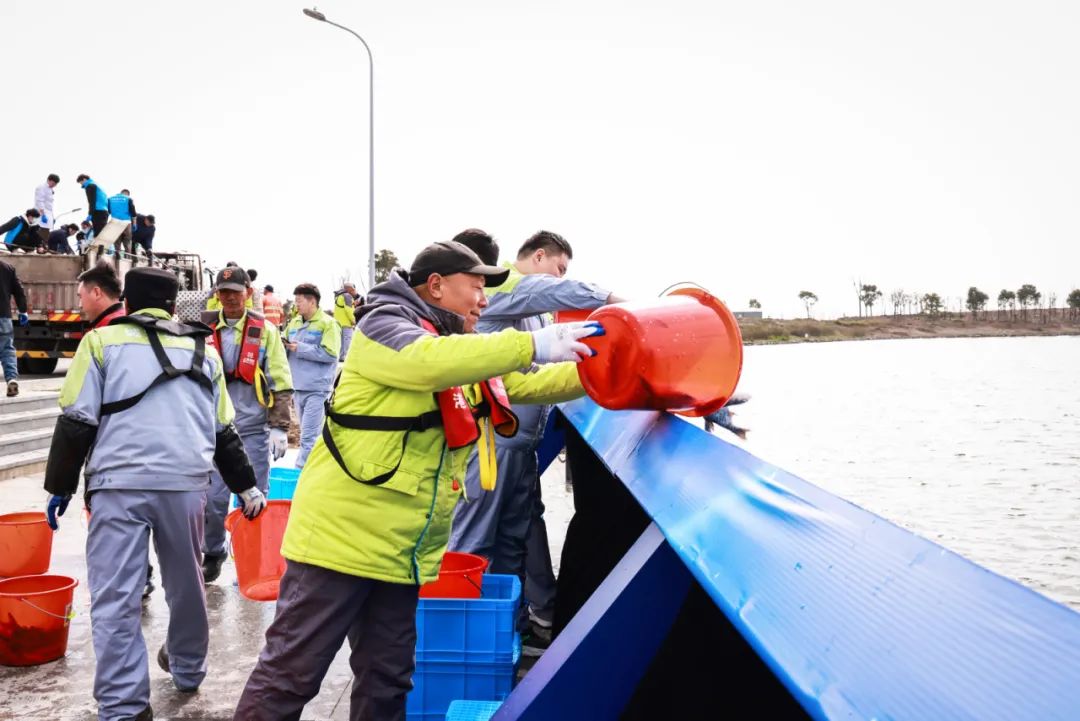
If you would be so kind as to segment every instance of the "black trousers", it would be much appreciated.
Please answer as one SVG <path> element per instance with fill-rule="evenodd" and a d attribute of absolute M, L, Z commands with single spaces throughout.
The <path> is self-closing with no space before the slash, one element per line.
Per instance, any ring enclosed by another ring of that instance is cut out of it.
<path fill-rule="evenodd" d="M 99 236 L 109 219 L 109 215 L 108 211 L 102 210 L 95 210 L 91 212 L 91 220 L 93 231 L 95 236 Z"/>
<path fill-rule="evenodd" d="M 308 564 L 289 561 L 281 582 L 275 618 L 266 633 L 266 643 L 244 689 L 233 721 L 299 721 L 304 706 L 318 694 L 323 678 L 346 637 L 351 647 L 350 663 L 354 676 L 350 704 L 350 721 L 404 721 L 406 696 L 412 687 L 416 638 L 415 616 L 420 586 L 390 583 L 344 574 Z"/>

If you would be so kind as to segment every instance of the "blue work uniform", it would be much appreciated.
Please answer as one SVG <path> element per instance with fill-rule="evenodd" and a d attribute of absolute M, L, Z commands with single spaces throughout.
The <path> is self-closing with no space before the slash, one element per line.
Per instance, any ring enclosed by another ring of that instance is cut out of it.
<path fill-rule="evenodd" d="M 337 321 L 319 309 L 309 322 L 299 315 L 290 320 L 285 330 L 285 337 L 291 343 L 297 343 L 297 350 L 288 352 L 288 359 L 293 381 L 295 410 L 300 427 L 300 450 L 296 463 L 296 468 L 302 468 L 320 433 L 324 418 L 324 404 L 332 387 L 337 370 L 341 344 L 341 328 Z"/>
<path fill-rule="evenodd" d="M 485 491 L 480 487 L 478 458 L 475 452 L 469 462 L 465 482 L 465 496 L 456 508 L 449 546 L 450 550 L 473 553 L 492 559 L 488 570 L 495 573 L 517 574 L 532 591 L 528 599 L 533 608 L 546 610 L 553 600 L 555 591 L 539 489 L 537 451 L 551 406 L 514 404 L 513 409 L 519 420 L 518 433 L 509 439 L 496 435 L 497 482 L 494 491 Z M 482 312 L 476 331 L 483 333 L 497 332 L 509 328 L 525 331 L 535 331 L 551 323 L 547 314 L 562 310 L 593 309 L 604 305 L 610 293 L 592 284 L 545 274 L 522 274 L 510 263 L 511 273 L 502 285 L 487 290 L 488 305 Z M 529 559 L 529 583 L 526 578 L 526 555 Z"/>
<path fill-rule="evenodd" d="M 186 376 L 150 387 L 163 370 L 143 328 L 123 323 L 91 330 L 81 341 L 60 392 L 62 416 L 98 429 L 84 471 L 91 507 L 86 555 L 91 601 L 91 628 L 96 661 L 94 689 L 101 721 L 132 718 L 149 704 L 150 692 L 147 652 L 141 630 L 141 600 L 146 577 L 151 528 L 170 614 L 166 643 L 172 675 L 178 686 L 197 687 L 206 675 L 209 629 L 201 571 L 204 499 L 213 466 L 217 435 L 233 422 L 234 410 L 226 390 L 220 357 L 209 347 L 198 371 L 210 381 L 204 385 Z M 158 335 L 170 363 L 180 370 L 192 367 L 197 342 L 192 337 Z M 150 389 L 132 408 L 103 415 L 103 405 L 130 398 Z M 168 321 L 168 312 L 148 308 L 135 313 Z"/>

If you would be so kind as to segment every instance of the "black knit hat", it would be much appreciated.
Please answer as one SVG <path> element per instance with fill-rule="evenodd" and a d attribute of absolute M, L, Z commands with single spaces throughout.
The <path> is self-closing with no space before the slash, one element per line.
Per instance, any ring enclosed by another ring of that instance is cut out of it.
<path fill-rule="evenodd" d="M 173 314 L 179 286 L 177 277 L 173 273 L 160 268 L 141 267 L 131 269 L 124 277 L 124 289 L 121 298 L 126 301 L 129 308 L 134 311 L 150 308 L 157 308 Z"/>

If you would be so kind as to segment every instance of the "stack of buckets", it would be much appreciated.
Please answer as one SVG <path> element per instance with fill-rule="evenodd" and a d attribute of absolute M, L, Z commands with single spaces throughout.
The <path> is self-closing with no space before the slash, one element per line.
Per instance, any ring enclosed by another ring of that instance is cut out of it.
<path fill-rule="evenodd" d="M 47 574 L 50 565 L 53 535 L 43 512 L 28 512 L 0 515 L 0 629 L 0 666 L 26 666 L 43 664 L 60 658 L 66 654 L 74 591 L 79 581 L 71 577 Z"/>
<path fill-rule="evenodd" d="M 486 559 L 470 554 L 447 552 L 444 557 L 438 580 L 422 587 L 416 615 L 417 641 L 413 689 L 407 697 L 406 712 L 408 721 L 443 721 L 451 704 L 458 700 L 501 702 L 510 694 L 514 684 L 521 651 L 516 625 L 521 598 L 521 584 L 514 575 L 484 574 L 487 564 Z"/>

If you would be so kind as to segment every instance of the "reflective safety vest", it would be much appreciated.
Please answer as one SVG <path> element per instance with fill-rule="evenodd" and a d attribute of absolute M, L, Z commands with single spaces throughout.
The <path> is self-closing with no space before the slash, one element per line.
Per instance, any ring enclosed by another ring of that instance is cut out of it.
<path fill-rule="evenodd" d="M 518 430 L 518 420 L 513 411 L 501 378 L 497 377 L 479 383 L 481 401 L 475 408 L 469 404 L 462 387 L 453 387 L 434 394 L 438 409 L 411 417 L 354 415 L 337 413 L 333 409 L 333 393 L 325 404 L 326 419 L 322 431 L 322 437 L 329 452 L 343 472 L 355 481 L 370 485 L 381 485 L 393 477 L 401 463 L 401 458 L 391 470 L 372 479 L 356 478 L 348 468 L 337 447 L 330 429 L 330 422 L 347 429 L 365 431 L 404 432 L 402 443 L 402 459 L 411 431 L 423 432 L 441 426 L 445 433 L 448 449 L 456 450 L 481 441 L 481 482 L 484 489 L 491 490 L 495 484 L 494 438 L 490 429 L 504 437 L 512 437 Z M 420 319 L 421 325 L 429 334 L 438 335 L 435 326 L 425 319 Z"/>
<path fill-rule="evenodd" d="M 113 218 L 120 220 L 132 220 L 131 216 L 129 212 L 130 204 L 130 198 L 121 194 L 108 198 L 108 211 Z"/>
<path fill-rule="evenodd" d="M 268 391 L 268 383 L 259 363 L 260 354 L 265 326 L 264 316 L 249 310 L 246 314 L 237 361 L 232 372 L 226 374 L 227 380 L 238 380 L 255 387 L 257 401 L 264 407 L 273 407 L 273 396 Z M 222 346 L 218 321 L 218 313 L 207 311 L 202 317 L 204 323 L 213 328 L 213 333 L 210 337 L 210 344 L 222 356 Z"/>
<path fill-rule="evenodd" d="M 283 317 L 283 310 L 282 305 L 274 295 L 263 296 L 263 315 L 267 322 L 269 322 L 279 327 L 282 325 Z"/>

